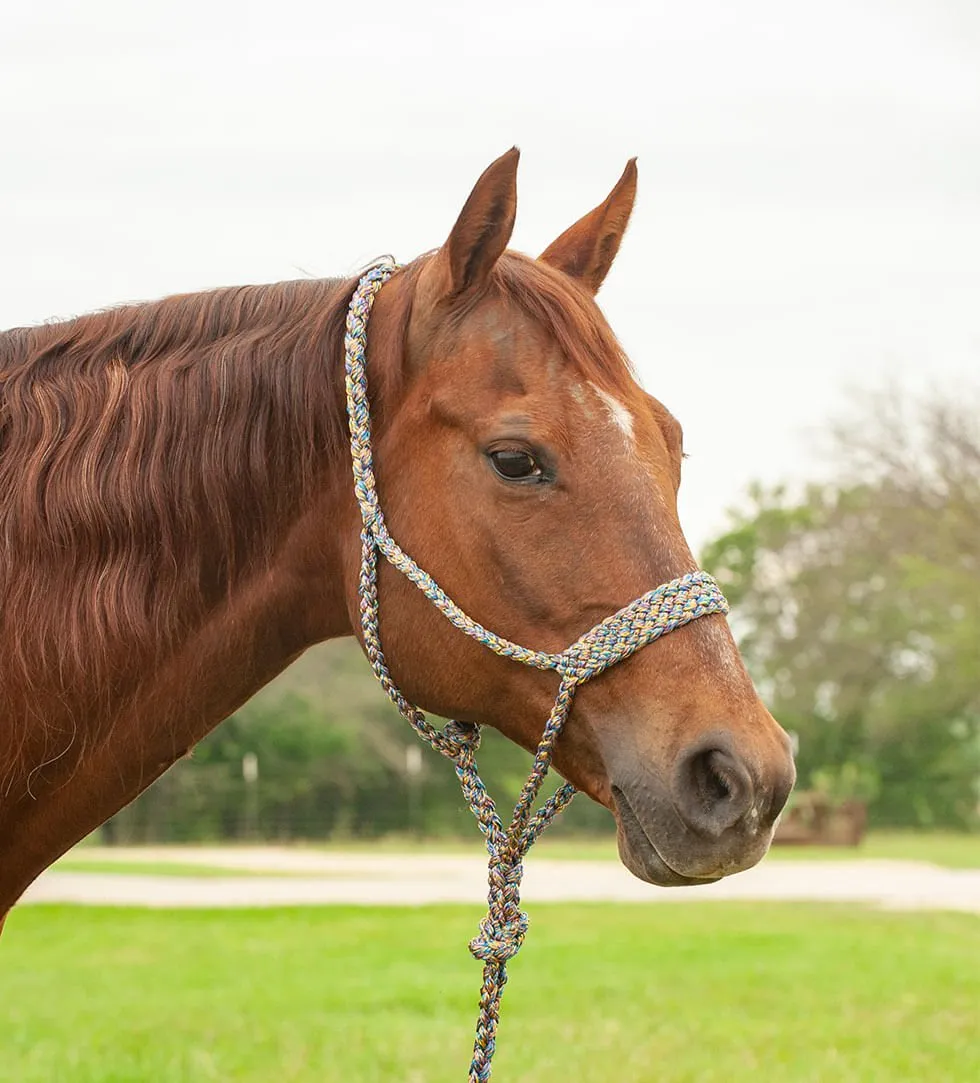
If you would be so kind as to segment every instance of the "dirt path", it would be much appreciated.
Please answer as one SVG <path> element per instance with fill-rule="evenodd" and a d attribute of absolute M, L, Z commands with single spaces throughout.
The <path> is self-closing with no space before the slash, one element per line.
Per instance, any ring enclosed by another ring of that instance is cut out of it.
<path fill-rule="evenodd" d="M 334 904 L 385 905 L 455 902 L 481 903 L 485 897 L 486 869 L 479 856 L 350 854 L 258 848 L 229 850 L 160 848 L 113 854 L 117 860 L 173 863 L 251 872 L 251 876 L 204 877 L 48 870 L 29 890 L 23 901 L 159 907 L 227 907 Z M 661 903 L 721 900 L 812 901 L 862 903 L 898 909 L 946 909 L 980 913 L 980 870 L 950 870 L 923 863 L 880 860 L 816 861 L 773 861 L 713 885 L 695 888 L 657 889 L 636 880 L 614 861 L 535 860 L 533 854 L 526 865 L 526 901 L 603 901 Z M 109 859 L 100 850 L 99 863 Z"/>

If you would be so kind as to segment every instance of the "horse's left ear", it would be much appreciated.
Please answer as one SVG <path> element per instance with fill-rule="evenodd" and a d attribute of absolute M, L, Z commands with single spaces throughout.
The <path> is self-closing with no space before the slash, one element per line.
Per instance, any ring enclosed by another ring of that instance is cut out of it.
<path fill-rule="evenodd" d="M 606 200 L 570 227 L 542 253 L 539 259 L 553 266 L 579 281 L 594 294 L 599 290 L 617 253 L 630 218 L 636 193 L 637 179 L 636 159 L 632 158 L 628 163 L 621 177 Z"/>

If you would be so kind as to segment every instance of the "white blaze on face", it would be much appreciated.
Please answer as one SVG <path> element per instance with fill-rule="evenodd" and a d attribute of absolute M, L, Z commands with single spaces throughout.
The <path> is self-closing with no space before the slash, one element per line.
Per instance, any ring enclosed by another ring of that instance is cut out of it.
<path fill-rule="evenodd" d="M 590 386 L 605 406 L 614 424 L 624 435 L 632 450 L 634 446 L 634 419 L 629 409 L 612 395 L 594 384 L 590 383 Z"/>

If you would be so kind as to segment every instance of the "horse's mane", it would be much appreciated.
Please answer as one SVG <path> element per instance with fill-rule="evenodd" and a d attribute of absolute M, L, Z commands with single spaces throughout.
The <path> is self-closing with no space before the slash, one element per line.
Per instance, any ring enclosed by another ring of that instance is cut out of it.
<path fill-rule="evenodd" d="M 115 308 L 68 321 L 0 333 L 0 626 L 0 663 L 8 680 L 19 672 L 28 689 L 45 681 L 57 700 L 87 703 L 95 712 L 108 694 L 119 694 L 116 670 L 139 652 L 166 652 L 179 628 L 189 626 L 275 550 L 325 465 L 346 447 L 342 359 L 346 306 L 357 279 L 327 279 L 223 289 Z M 495 267 L 491 287 L 551 330 L 564 354 L 590 378 L 614 387 L 628 377 L 628 366 L 609 327 L 581 289 L 561 274 L 510 253 Z M 26 741 L 7 711 L 0 725 Z M 406 268 L 412 281 L 424 260 Z M 403 331 L 407 307 L 396 322 Z"/>
<path fill-rule="evenodd" d="M 223 596 L 260 556 L 272 552 L 326 455 L 338 451 L 344 442 L 342 347 L 345 310 L 353 282 L 310 280 L 218 290 L 107 310 L 68 321 L 0 334 L 0 595 L 3 601 L 0 665 L 20 671 L 26 682 L 60 673 L 63 690 L 112 685 L 112 658 L 150 646 L 165 650 L 177 627 Z"/>

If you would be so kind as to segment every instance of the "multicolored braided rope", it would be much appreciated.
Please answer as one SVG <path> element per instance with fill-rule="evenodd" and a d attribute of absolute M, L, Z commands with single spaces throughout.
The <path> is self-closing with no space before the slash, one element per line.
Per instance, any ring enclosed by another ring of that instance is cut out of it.
<path fill-rule="evenodd" d="M 561 653 L 546 653 L 527 648 L 502 638 L 470 618 L 390 536 L 378 500 L 373 467 L 366 369 L 367 324 L 375 295 L 398 267 L 386 259 L 362 276 L 349 305 L 345 343 L 346 390 L 355 491 L 363 520 L 359 602 L 365 648 L 377 680 L 420 737 L 453 762 L 466 799 L 484 835 L 489 858 L 488 911 L 469 946 L 472 954 L 484 963 L 477 1027 L 468 1083 L 485 1083 L 490 1077 L 507 962 L 520 950 L 528 925 L 527 915 L 519 908 L 522 861 L 533 842 L 575 795 L 575 788 L 566 782 L 535 812 L 532 807 L 548 771 L 554 747 L 569 714 L 576 688 L 665 634 L 704 615 L 728 612 L 728 605 L 715 581 L 703 571 L 689 574 L 656 588 L 601 622 Z M 479 726 L 451 721 L 443 730 L 430 725 L 422 711 L 408 702 L 395 684 L 386 663 L 380 639 L 377 573 L 379 553 L 406 577 L 459 629 L 497 654 L 536 668 L 556 671 L 560 678 L 558 693 L 510 824 L 505 828 L 477 770 L 475 755 L 480 739 Z"/>

